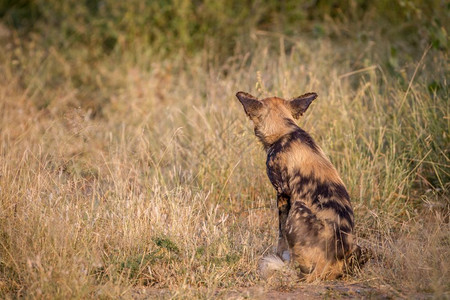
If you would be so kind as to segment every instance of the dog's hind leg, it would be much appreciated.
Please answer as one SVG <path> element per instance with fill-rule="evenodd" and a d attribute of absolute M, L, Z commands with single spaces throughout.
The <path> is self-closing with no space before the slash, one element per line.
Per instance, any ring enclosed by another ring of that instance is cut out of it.
<path fill-rule="evenodd" d="M 291 260 L 294 265 L 304 276 L 314 271 L 317 265 L 326 264 L 326 256 L 324 244 L 325 244 L 323 233 L 325 228 L 324 222 L 318 219 L 314 213 L 301 201 L 295 201 L 292 205 L 286 223 L 286 236 L 291 255 Z"/>

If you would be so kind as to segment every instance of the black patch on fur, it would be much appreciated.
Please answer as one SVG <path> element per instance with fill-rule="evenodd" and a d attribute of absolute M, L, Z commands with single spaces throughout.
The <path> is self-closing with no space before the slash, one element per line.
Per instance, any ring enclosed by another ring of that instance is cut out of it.
<path fill-rule="evenodd" d="M 267 166 L 266 170 L 270 181 L 277 191 L 278 192 L 280 192 L 280 190 L 285 193 L 289 191 L 287 191 L 283 190 L 284 185 L 286 177 L 287 177 L 287 167 L 282 167 L 278 164 L 274 163 L 272 167 L 269 167 L 269 159 L 268 159 L 266 164 Z"/>
<path fill-rule="evenodd" d="M 336 201 L 336 199 L 340 199 L 349 201 L 350 198 L 346 189 L 343 185 L 335 183 L 324 183 L 310 176 L 302 176 L 300 171 L 297 171 L 291 180 L 291 182 L 298 177 L 296 187 L 291 187 L 298 198 L 293 200 L 311 201 L 311 204 L 319 209 L 332 209 L 342 219 L 346 219 L 353 228 L 353 212 L 350 206 L 342 204 L 340 201 Z"/>
<path fill-rule="evenodd" d="M 317 145 L 309 134 L 298 126 L 293 120 L 286 118 L 284 120 L 287 127 L 294 128 L 294 131 L 283 136 L 272 144 L 268 144 L 264 142 L 264 136 L 257 127 L 255 130 L 255 134 L 260 140 L 262 142 L 265 149 L 268 150 L 269 156 L 272 155 L 276 156 L 280 152 L 285 152 L 289 150 L 293 142 L 297 141 L 306 145 L 312 149 L 316 153 L 320 152 Z"/>
<path fill-rule="evenodd" d="M 288 118 L 284 118 L 285 123 L 287 127 L 299 128 L 298 127 L 298 126 L 292 119 Z"/>
<path fill-rule="evenodd" d="M 323 230 L 324 226 L 323 221 L 319 220 L 316 216 L 304 203 L 300 201 L 296 201 L 292 205 L 287 222 L 287 230 L 286 235 L 287 241 L 290 247 L 294 247 L 297 243 L 304 246 L 309 245 L 316 245 L 319 240 L 319 233 Z"/>
<path fill-rule="evenodd" d="M 287 143 L 289 144 L 293 142 L 294 141 L 299 141 L 304 144 L 311 148 L 315 153 L 319 152 L 317 144 L 316 144 L 311 136 L 305 131 L 299 127 L 297 125 L 293 120 L 285 118 L 285 123 L 286 121 L 287 126 L 295 128 L 295 131 L 291 132 L 291 133 L 286 135 L 284 138 L 287 138 Z"/>
<path fill-rule="evenodd" d="M 290 198 L 291 197 L 286 194 L 278 194 L 277 197 L 277 205 L 279 209 L 279 237 L 282 238 L 286 237 L 286 222 L 291 207 Z M 285 200 L 286 204 L 280 207 L 278 204 L 281 200 L 281 199 Z"/>
<path fill-rule="evenodd" d="M 295 226 L 300 229 L 306 234 L 308 238 L 317 238 L 319 231 L 324 227 L 321 221 L 317 219 L 316 215 L 304 204 L 300 201 L 296 201 L 291 209 L 291 214 L 295 215 L 295 213 L 299 215 L 300 222 L 300 226 Z M 292 235 L 298 235 L 297 233 Z"/>
<path fill-rule="evenodd" d="M 351 234 L 351 229 L 346 226 L 342 226 L 338 227 L 334 224 L 330 223 L 330 226 L 333 226 L 334 230 L 334 236 L 331 240 L 332 244 L 332 247 L 327 247 L 327 257 L 330 259 L 336 259 L 340 260 L 345 258 L 347 254 L 351 251 L 348 241 L 349 234 Z"/>
<path fill-rule="evenodd" d="M 332 186 L 334 190 L 335 195 L 342 199 L 346 199 L 349 200 L 350 198 L 348 193 L 345 187 L 341 184 L 336 183 L 332 183 Z"/>
<path fill-rule="evenodd" d="M 295 187 L 295 191 L 299 194 L 308 186 L 315 180 L 312 177 L 308 176 L 303 176 L 300 171 L 298 171 L 292 176 L 291 180 L 297 179 L 298 183 Z"/>
<path fill-rule="evenodd" d="M 353 223 L 353 216 L 352 218 L 353 212 L 349 210 L 344 206 L 338 202 L 334 200 L 329 200 L 325 202 L 321 202 L 319 206 L 323 209 L 330 209 L 334 210 L 341 219 L 344 219 L 348 221 L 352 228 L 354 226 Z"/>
<path fill-rule="evenodd" d="M 350 234 L 352 233 L 352 229 L 346 225 L 340 225 L 340 231 L 344 233 L 345 234 Z"/>
<path fill-rule="evenodd" d="M 313 202 L 314 203 L 320 200 L 319 197 L 323 199 L 323 198 L 327 199 L 331 197 L 333 194 L 333 190 L 329 184 L 325 183 L 318 183 L 316 189 L 314 193 Z"/>
<path fill-rule="evenodd" d="M 294 187 L 293 188 L 295 191 L 298 198 L 305 200 L 310 200 L 314 199 L 314 194 L 316 190 L 315 188 L 311 188 L 311 186 L 314 182 L 317 186 L 317 184 L 313 178 L 309 176 L 303 176 L 299 175 L 300 179 L 298 180 L 298 184 Z"/>

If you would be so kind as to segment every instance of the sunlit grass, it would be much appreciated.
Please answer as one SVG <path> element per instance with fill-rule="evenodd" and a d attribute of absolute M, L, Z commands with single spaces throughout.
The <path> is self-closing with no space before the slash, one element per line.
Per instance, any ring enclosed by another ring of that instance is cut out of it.
<path fill-rule="evenodd" d="M 331 40 L 284 39 L 283 35 L 257 36 L 256 47 L 251 53 L 238 53 L 223 64 L 211 64 L 206 53 L 158 61 L 149 59 L 146 50 L 122 56 L 112 55 L 90 62 L 79 48 L 62 54 L 55 47 L 47 50 L 31 46 L 2 47 L 0 81 L 0 292 L 3 297 L 52 298 L 71 298 L 132 296 L 141 286 L 168 289 L 173 297 L 212 297 L 219 291 L 262 284 L 256 272 L 257 259 L 273 249 L 277 232 L 274 191 L 265 175 L 265 157 L 252 132 L 250 124 L 234 95 L 240 89 L 261 96 L 278 95 L 289 98 L 314 90 L 320 96 L 299 124 L 314 137 L 335 164 L 350 192 L 356 216 L 356 232 L 361 244 L 373 250 L 374 258 L 355 276 L 345 279 L 364 283 L 375 288 L 388 286 L 390 295 L 403 296 L 426 292 L 439 296 L 448 295 L 450 272 L 447 261 L 450 254 L 449 217 L 449 107 L 445 65 L 446 53 L 431 49 L 421 61 L 420 55 L 404 68 L 391 72 L 369 52 L 363 58 L 358 54 L 362 45 L 335 46 Z M 357 67 L 350 62 L 352 58 L 359 59 Z M 346 57 L 339 57 L 339 53 L 351 53 Z"/>

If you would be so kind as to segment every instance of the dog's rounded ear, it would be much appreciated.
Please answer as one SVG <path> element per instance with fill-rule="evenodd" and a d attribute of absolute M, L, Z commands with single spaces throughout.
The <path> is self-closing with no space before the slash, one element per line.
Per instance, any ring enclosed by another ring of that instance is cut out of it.
<path fill-rule="evenodd" d="M 313 93 L 307 93 L 298 97 L 294 98 L 289 101 L 288 100 L 289 107 L 294 118 L 298 119 L 308 108 L 312 101 L 317 98 L 318 95 L 316 93 L 312 92 Z"/>
<path fill-rule="evenodd" d="M 255 97 L 247 93 L 243 92 L 237 92 L 236 96 L 242 104 L 247 115 L 251 118 L 257 117 L 260 113 L 260 112 L 263 107 L 263 103 L 261 102 Z"/>

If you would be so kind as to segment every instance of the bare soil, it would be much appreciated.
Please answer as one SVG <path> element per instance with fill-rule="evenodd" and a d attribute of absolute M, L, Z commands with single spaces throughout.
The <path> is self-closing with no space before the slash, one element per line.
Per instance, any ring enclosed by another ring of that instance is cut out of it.
<path fill-rule="evenodd" d="M 135 290 L 131 298 L 136 299 L 159 299 L 182 298 L 188 298 L 192 297 L 196 298 L 213 299 L 276 299 L 284 300 L 295 299 L 361 299 L 432 299 L 432 294 L 424 294 L 406 295 L 392 289 L 388 286 L 382 286 L 375 288 L 359 283 L 350 284 L 343 282 L 326 282 L 328 283 L 310 284 L 302 284 L 294 288 L 288 288 L 284 287 L 278 288 L 268 288 L 262 285 L 246 288 L 241 288 L 221 290 L 219 289 L 211 294 L 211 292 L 197 290 L 180 294 L 175 293 L 167 289 L 162 289 L 146 288 Z"/>

